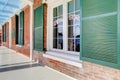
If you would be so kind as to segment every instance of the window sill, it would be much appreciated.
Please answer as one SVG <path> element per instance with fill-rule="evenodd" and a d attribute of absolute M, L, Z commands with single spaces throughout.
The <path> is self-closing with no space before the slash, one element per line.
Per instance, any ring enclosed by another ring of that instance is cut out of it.
<path fill-rule="evenodd" d="M 79 56 L 73 55 L 67 53 L 63 53 L 51 51 L 47 51 L 45 55 L 44 53 L 43 56 L 49 58 L 63 62 L 67 64 L 68 64 L 78 67 L 82 68 L 82 62 L 83 61 L 79 60 Z"/>
<path fill-rule="evenodd" d="M 18 45 L 18 44 L 15 46 L 20 47 L 24 47 L 22 45 Z"/>

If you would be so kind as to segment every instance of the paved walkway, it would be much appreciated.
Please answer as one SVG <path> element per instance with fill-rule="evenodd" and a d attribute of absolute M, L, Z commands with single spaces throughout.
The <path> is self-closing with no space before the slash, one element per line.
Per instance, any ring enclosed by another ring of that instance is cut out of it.
<path fill-rule="evenodd" d="M 0 47 L 0 80 L 76 80 L 66 75 L 52 69 L 47 67 L 48 66 L 44 66 L 40 64 L 38 64 L 34 62 L 30 62 L 29 59 L 28 59 L 22 55 L 18 54 L 15 52 L 11 50 L 4 47 Z"/>

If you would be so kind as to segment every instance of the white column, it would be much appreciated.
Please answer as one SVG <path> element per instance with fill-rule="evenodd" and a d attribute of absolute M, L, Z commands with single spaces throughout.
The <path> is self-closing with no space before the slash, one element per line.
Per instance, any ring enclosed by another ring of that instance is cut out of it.
<path fill-rule="evenodd" d="M 12 42 L 12 29 L 11 18 L 9 20 L 9 48 L 11 48 Z"/>
<path fill-rule="evenodd" d="M 33 3 L 30 3 L 30 61 L 32 61 L 32 59 L 33 53 L 32 55 L 33 51 Z"/>

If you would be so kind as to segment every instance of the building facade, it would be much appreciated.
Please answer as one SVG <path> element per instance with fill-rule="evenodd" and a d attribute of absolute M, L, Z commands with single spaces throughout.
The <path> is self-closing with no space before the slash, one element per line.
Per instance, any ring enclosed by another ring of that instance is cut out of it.
<path fill-rule="evenodd" d="M 32 60 L 39 62 L 49 67 L 80 80 L 119 80 L 120 78 L 120 65 L 119 52 L 120 48 L 119 44 L 120 40 L 119 35 L 119 30 L 120 26 L 119 22 L 120 16 L 119 12 L 120 6 L 120 1 L 118 0 L 91 0 L 93 1 L 85 0 L 46 0 L 48 1 L 42 0 L 34 0 L 33 2 L 27 1 L 28 4 L 26 5 L 7 22 L 3 25 L 2 31 L 3 35 L 2 39 L 3 43 L 2 45 L 6 47 L 10 48 L 26 56 Z"/>

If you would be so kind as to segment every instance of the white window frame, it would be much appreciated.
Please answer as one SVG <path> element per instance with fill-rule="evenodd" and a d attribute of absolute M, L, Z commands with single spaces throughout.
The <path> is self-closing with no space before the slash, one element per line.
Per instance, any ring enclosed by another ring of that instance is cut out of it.
<path fill-rule="evenodd" d="M 51 12 L 47 14 L 49 14 L 49 18 L 48 21 L 49 25 L 47 26 L 50 26 L 46 28 L 50 31 L 48 31 L 48 37 L 50 37 L 46 39 L 48 40 L 47 43 L 48 41 L 47 50 L 55 51 L 59 52 L 57 51 L 61 52 L 73 54 L 79 55 L 80 53 L 81 52 L 68 51 L 68 26 L 67 28 L 68 24 L 68 2 L 70 1 L 66 0 L 59 0 L 59 1 L 51 3 L 50 4 L 52 5 L 48 6 L 50 10 L 47 12 Z M 55 8 L 61 5 L 62 5 L 63 5 L 63 35 L 64 33 L 63 38 L 63 49 L 57 49 L 53 48 L 53 8 Z"/>
<path fill-rule="evenodd" d="M 50 0 L 50 3 L 48 0 L 48 8 L 47 12 L 48 10 L 47 19 L 47 50 L 46 54 L 42 55 L 45 57 L 54 58 L 52 59 L 58 60 L 62 62 L 68 63 L 68 64 L 81 67 L 83 65 L 81 64 L 82 62 L 80 59 L 80 52 L 68 51 L 68 2 L 72 0 L 57 0 L 59 1 L 54 0 Z M 54 49 L 53 46 L 53 9 L 61 5 L 62 5 L 63 7 L 63 35 L 64 33 L 63 38 L 63 49 Z M 64 58 L 60 58 L 62 57 L 64 56 Z M 75 64 L 72 63 L 76 62 L 75 63 Z"/>
<path fill-rule="evenodd" d="M 20 36 L 20 28 L 21 30 L 20 25 L 20 12 L 22 12 L 22 10 L 19 10 L 16 14 L 19 18 L 18 17 L 19 21 L 18 24 L 19 22 L 18 27 L 18 35 L 19 33 L 18 38 L 18 44 L 16 44 L 16 46 L 21 47 L 23 46 L 19 44 Z"/>

